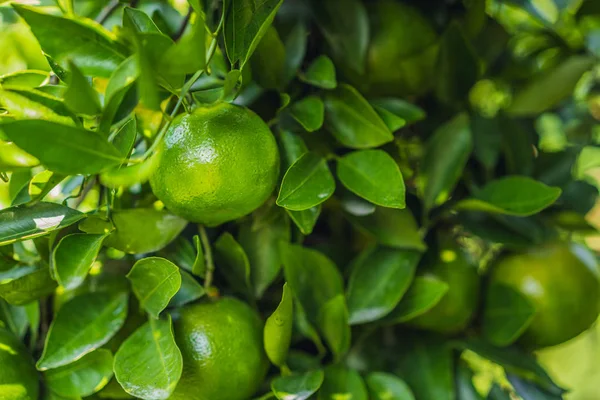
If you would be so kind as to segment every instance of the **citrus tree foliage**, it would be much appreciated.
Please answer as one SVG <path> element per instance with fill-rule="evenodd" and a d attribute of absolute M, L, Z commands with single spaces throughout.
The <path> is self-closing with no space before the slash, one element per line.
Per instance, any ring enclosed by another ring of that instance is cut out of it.
<path fill-rule="evenodd" d="M 505 252 L 550 251 L 543 243 L 569 240 L 581 242 L 596 230 L 586 217 L 597 199 L 600 161 L 600 9 L 596 0 L 428 0 L 254 0 L 124 1 L 44 0 L 37 2 L 2 2 L 0 9 L 0 319 L 0 399 L 169 398 L 186 372 L 176 329 L 182 308 L 232 295 L 255 308 L 265 325 L 262 337 L 270 366 L 255 399 L 436 399 L 560 399 L 564 392 L 535 360 L 535 343 L 519 341 L 544 310 L 503 277 L 490 284 L 488 272 Z M 243 217 L 214 226 L 194 224 L 163 205 L 148 184 L 161 162 L 161 146 L 175 116 L 222 102 L 249 108 L 268 125 L 277 143 L 282 165 L 275 190 L 261 206 Z M 598 314 L 596 276 L 581 264 L 585 284 L 570 286 L 583 300 L 572 310 L 552 311 L 555 330 L 572 321 L 563 315 L 585 308 L 584 330 Z M 501 373 L 479 377 L 481 366 L 495 365 Z M 570 325 L 560 341 L 579 333 L 581 321 Z M 567 246 L 562 246 L 558 258 L 571 260 Z M 570 298 L 559 290 L 544 295 Z M 244 365 L 243 353 L 230 363 Z"/>

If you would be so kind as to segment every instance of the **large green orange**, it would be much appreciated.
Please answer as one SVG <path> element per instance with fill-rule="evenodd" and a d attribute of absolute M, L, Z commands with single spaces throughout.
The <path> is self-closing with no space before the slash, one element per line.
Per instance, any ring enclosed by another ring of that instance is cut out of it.
<path fill-rule="evenodd" d="M 10 332 L 7 329 L 0 327 L 0 399 L 15 400 L 37 400 L 39 393 L 39 377 L 32 358 L 23 344 Z"/>
<path fill-rule="evenodd" d="M 351 83 L 357 87 L 365 94 L 371 96 L 402 96 L 422 94 L 430 89 L 434 81 L 435 65 L 438 49 L 438 36 L 431 23 L 418 9 L 394 0 L 381 0 L 367 4 L 370 26 L 370 37 L 364 74 L 347 73 Z M 340 66 L 343 72 L 345 66 Z"/>
<path fill-rule="evenodd" d="M 560 344 L 578 335 L 588 328 L 597 318 L 599 313 L 600 289 L 598 265 L 593 254 L 581 245 L 563 242 L 551 242 L 528 249 L 522 253 L 508 255 L 500 259 L 493 268 L 490 281 L 508 285 L 523 295 L 538 309 L 531 323 L 518 341 L 529 347 L 539 348 Z"/>
<path fill-rule="evenodd" d="M 183 374 L 171 400 L 248 400 L 258 389 L 265 377 L 268 366 L 268 361 L 263 348 L 263 324 L 257 313 L 245 303 L 232 298 L 223 298 L 213 302 L 201 303 L 183 308 L 179 319 L 175 323 L 175 337 L 183 356 Z"/>
<path fill-rule="evenodd" d="M 244 216 L 260 206 L 271 194 L 277 182 L 279 171 L 279 154 L 275 140 L 268 126 L 255 114 L 246 108 L 222 102 L 215 105 L 198 108 L 190 114 L 179 115 L 171 125 L 163 141 L 159 166 L 150 181 L 154 193 L 172 212 L 193 222 L 214 226 Z"/>
<path fill-rule="evenodd" d="M 457 333 L 463 330 L 471 320 L 476 310 L 478 303 L 480 284 L 480 278 L 476 267 L 469 259 L 458 245 L 450 238 L 440 239 L 439 247 L 425 257 L 424 263 L 421 267 L 422 275 L 434 277 L 447 283 L 449 289 L 439 302 L 432 309 L 410 321 L 411 325 L 424 329 L 448 334 Z"/>

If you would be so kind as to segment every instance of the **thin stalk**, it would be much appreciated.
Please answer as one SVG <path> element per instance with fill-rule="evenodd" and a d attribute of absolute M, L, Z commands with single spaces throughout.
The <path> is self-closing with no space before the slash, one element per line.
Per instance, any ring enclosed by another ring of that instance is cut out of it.
<path fill-rule="evenodd" d="M 199 231 L 200 237 L 204 251 L 206 264 L 206 271 L 204 285 L 206 291 L 209 292 L 211 288 L 215 269 L 214 263 L 211 246 L 204 225 L 199 224 Z"/>

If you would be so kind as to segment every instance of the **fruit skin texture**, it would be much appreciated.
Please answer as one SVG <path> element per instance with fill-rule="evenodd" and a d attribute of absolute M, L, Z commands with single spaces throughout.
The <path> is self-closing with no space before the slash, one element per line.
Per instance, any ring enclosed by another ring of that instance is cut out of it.
<path fill-rule="evenodd" d="M 260 206 L 274 190 L 279 174 L 279 153 L 274 137 L 266 124 L 256 114 L 245 108 L 223 102 L 207 107 L 200 107 L 191 113 L 177 116 L 167 132 L 160 150 L 161 158 L 157 169 L 149 181 L 154 193 L 172 212 L 190 221 L 213 226 L 244 216 Z"/>
<path fill-rule="evenodd" d="M 180 319 L 175 322 L 174 328 L 176 341 L 182 353 L 183 359 L 183 374 L 170 400 L 248 400 L 257 390 L 265 377 L 269 363 L 263 348 L 263 324 L 257 313 L 246 304 L 233 298 L 226 297 L 211 303 L 201 303 L 185 307 L 181 312 Z"/>
<path fill-rule="evenodd" d="M 435 66 L 438 49 L 438 36 L 430 22 L 417 9 L 393 0 L 381 0 L 367 5 L 370 23 L 370 39 L 367 55 L 365 70 L 364 74 L 346 73 L 353 84 L 364 94 L 370 96 L 396 96 L 419 95 L 429 91 L 434 80 Z"/>
<path fill-rule="evenodd" d="M 4 328 L 0 328 L 0 398 L 4 399 L 19 400 L 37 400 L 39 395 L 39 377 L 35 367 L 34 362 L 24 345 L 10 332 Z"/>
<path fill-rule="evenodd" d="M 519 343 L 532 348 L 540 348 L 560 344 L 582 333 L 598 318 L 600 295 L 599 270 L 594 255 L 582 246 L 574 243 L 550 242 L 530 249 L 523 253 L 508 255 L 497 262 L 492 271 L 491 282 L 505 284 L 517 290 L 536 306 L 537 311 L 530 325 L 519 339 Z"/>
<path fill-rule="evenodd" d="M 447 334 L 452 334 L 460 332 L 469 324 L 477 308 L 480 288 L 480 278 L 476 266 L 472 264 L 461 248 L 450 238 L 441 239 L 439 249 L 433 254 L 429 254 L 422 269 L 423 275 L 432 276 L 449 284 L 448 290 L 439 303 L 423 314 L 410 321 L 410 325 L 420 328 Z"/>

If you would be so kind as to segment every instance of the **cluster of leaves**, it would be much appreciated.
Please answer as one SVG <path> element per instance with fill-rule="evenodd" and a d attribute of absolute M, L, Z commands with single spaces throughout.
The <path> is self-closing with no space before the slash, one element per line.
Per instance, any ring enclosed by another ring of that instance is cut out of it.
<path fill-rule="evenodd" d="M 486 268 L 488 259 L 501 248 L 520 249 L 561 234 L 579 238 L 595 230 L 585 219 L 599 192 L 589 172 L 600 166 L 600 95 L 596 94 L 600 73 L 600 10 L 596 1 L 432 1 L 423 5 L 440 35 L 433 90 L 419 99 L 367 97 L 345 81 L 342 69 L 361 69 L 367 56 L 369 25 L 365 5 L 359 0 L 296 1 L 212 0 L 169 3 L 160 1 L 102 2 L 57 0 L 38 7 L 1 5 L 2 14 L 29 26 L 47 61 L 47 70 L 22 68 L 0 76 L 0 175 L 8 184 L 8 204 L 0 213 L 0 320 L 19 337 L 27 339 L 49 399 L 108 398 L 168 398 L 182 374 L 181 354 L 173 338 L 171 317 L 184 305 L 219 292 L 243 297 L 266 317 L 265 350 L 274 366 L 264 386 L 264 399 L 334 398 L 439 400 L 483 398 L 473 385 L 473 372 L 463 355 L 473 353 L 502 366 L 507 374 L 494 383 L 487 399 L 557 399 L 563 393 L 528 353 L 512 345 L 536 311 L 517 293 L 493 287 L 483 296 L 493 311 L 478 318 L 465 335 L 448 339 L 409 330 L 404 324 L 435 306 L 449 288 L 443 281 L 418 275 L 418 264 L 436 231 L 450 229 Z M 284 174 L 277 194 L 249 217 L 211 229 L 198 228 L 163 209 L 146 182 L 156 166 L 155 152 L 174 115 L 217 100 L 249 106 L 271 125 L 280 146 Z"/>

